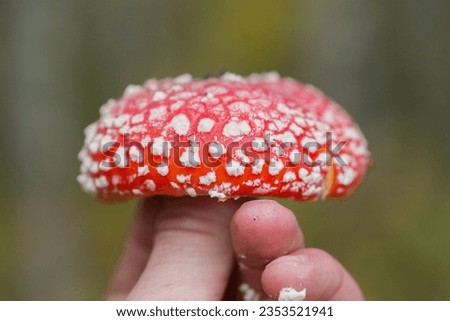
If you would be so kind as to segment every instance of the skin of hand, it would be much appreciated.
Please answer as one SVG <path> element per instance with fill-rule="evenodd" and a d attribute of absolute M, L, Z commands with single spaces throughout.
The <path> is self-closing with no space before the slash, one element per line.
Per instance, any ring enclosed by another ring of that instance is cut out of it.
<path fill-rule="evenodd" d="M 242 200 L 221 202 L 205 197 L 187 198 L 151 197 L 141 201 L 127 241 L 106 296 L 107 300 L 231 300 L 244 298 L 277 300 L 281 290 L 291 288 L 297 291 L 307 290 L 305 300 L 363 300 L 364 296 L 357 283 L 344 267 L 330 255 L 323 250 L 305 247 L 303 235 L 294 215 L 289 209 L 272 200 Z M 240 293 L 239 289 L 251 289 L 251 295 Z"/>

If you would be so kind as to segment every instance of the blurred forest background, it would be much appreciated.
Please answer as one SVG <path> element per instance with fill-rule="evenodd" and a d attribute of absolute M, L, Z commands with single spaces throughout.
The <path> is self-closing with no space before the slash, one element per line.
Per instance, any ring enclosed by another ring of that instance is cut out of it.
<path fill-rule="evenodd" d="M 273 70 L 317 86 L 344 106 L 360 125 L 368 140 L 375 164 L 360 188 L 347 200 L 303 204 L 283 202 L 294 210 L 305 233 L 308 246 L 321 247 L 330 252 L 348 267 L 371 300 L 450 300 L 450 134 L 450 1 L 287 1 L 208 1 L 68 0 L 62 1 L 0 0 L 0 299 L 12 300 L 81 299 L 100 299 L 119 254 L 135 206 L 134 202 L 112 206 L 98 203 L 82 192 L 75 179 L 79 170 L 77 154 L 82 144 L 84 127 L 98 118 L 98 107 L 109 98 L 120 96 L 128 83 L 141 83 L 148 78 L 174 76 L 188 72 L 199 77 L 222 69 L 241 74 Z"/>

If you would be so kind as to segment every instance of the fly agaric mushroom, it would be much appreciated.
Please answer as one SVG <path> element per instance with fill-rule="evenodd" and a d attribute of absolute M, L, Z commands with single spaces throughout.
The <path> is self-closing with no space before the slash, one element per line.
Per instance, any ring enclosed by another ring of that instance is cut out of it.
<path fill-rule="evenodd" d="M 78 180 L 85 191 L 102 200 L 110 201 L 159 195 L 182 196 L 208 195 L 222 200 L 244 196 L 255 196 L 260 195 L 308 201 L 331 197 L 340 198 L 350 194 L 361 181 L 369 164 L 369 154 L 364 136 L 348 114 L 337 104 L 311 85 L 305 85 L 289 78 L 281 78 L 276 72 L 261 74 L 253 74 L 246 78 L 228 73 L 218 78 L 194 79 L 189 75 L 159 80 L 151 79 L 141 86 L 131 85 L 127 87 L 122 97 L 117 100 L 110 100 L 100 108 L 100 119 L 86 128 L 84 146 L 79 155 L 82 165 Z"/>

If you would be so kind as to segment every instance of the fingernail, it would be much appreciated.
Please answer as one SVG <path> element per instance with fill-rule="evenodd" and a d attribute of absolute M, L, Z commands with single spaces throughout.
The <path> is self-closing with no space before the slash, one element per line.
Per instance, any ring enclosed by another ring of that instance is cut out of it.
<path fill-rule="evenodd" d="M 304 265 L 302 266 L 310 265 L 310 263 L 308 257 L 303 255 L 287 255 L 282 257 L 282 264 L 287 264 Z M 274 265 L 279 263 L 277 259 L 275 259 L 266 266 L 268 267 L 274 264 Z"/>

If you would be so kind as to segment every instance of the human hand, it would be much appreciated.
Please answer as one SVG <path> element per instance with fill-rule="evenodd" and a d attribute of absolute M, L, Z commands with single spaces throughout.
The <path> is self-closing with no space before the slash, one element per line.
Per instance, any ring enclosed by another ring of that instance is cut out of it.
<path fill-rule="evenodd" d="M 323 250 L 305 247 L 302 233 L 294 215 L 290 210 L 271 200 L 229 201 L 222 203 L 205 197 L 187 198 L 151 197 L 141 201 L 131 232 L 106 297 L 111 300 L 186 300 L 281 299 L 300 299 L 306 294 L 305 300 L 364 300 L 363 295 L 357 283 L 341 264 Z"/>

